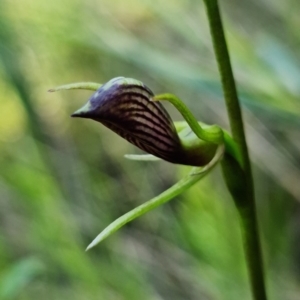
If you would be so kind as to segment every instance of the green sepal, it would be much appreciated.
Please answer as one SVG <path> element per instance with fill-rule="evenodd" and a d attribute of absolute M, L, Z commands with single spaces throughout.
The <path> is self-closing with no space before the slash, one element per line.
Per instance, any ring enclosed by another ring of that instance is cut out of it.
<path fill-rule="evenodd" d="M 96 91 L 103 85 L 99 83 L 89 82 L 80 82 L 78 83 L 73 83 L 59 86 L 48 90 L 48 92 L 54 92 L 64 90 L 80 89 Z"/>
<path fill-rule="evenodd" d="M 184 118 L 198 138 L 205 141 L 217 144 L 223 143 L 223 131 L 219 126 L 215 125 L 207 126 L 206 128 L 202 128 L 200 124 L 193 115 L 183 101 L 176 96 L 172 94 L 167 93 L 165 94 L 157 95 L 153 97 L 153 101 L 167 101 L 174 105 Z"/>
<path fill-rule="evenodd" d="M 161 160 L 160 158 L 150 154 L 138 154 L 140 155 L 134 154 L 125 154 L 124 156 L 126 159 L 140 161 L 157 161 Z"/>

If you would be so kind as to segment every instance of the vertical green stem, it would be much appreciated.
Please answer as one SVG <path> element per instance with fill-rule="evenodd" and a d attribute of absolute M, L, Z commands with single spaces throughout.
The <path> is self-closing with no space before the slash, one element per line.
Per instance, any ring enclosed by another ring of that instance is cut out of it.
<path fill-rule="evenodd" d="M 236 88 L 232 70 L 221 18 L 217 0 L 204 0 L 206 7 L 213 43 L 215 53 L 221 78 L 232 135 L 240 151 L 243 176 L 243 181 L 234 174 L 230 174 L 230 165 L 236 163 L 229 159 L 226 162 L 226 156 L 223 167 L 225 176 L 230 176 L 232 181 L 240 182 L 240 187 L 228 184 L 228 179 L 226 180 L 232 196 L 238 209 L 242 227 L 244 243 L 253 295 L 254 299 L 259 300 L 267 300 L 264 280 L 262 256 L 260 243 L 253 183 L 251 167 L 245 135 L 242 116 Z"/>

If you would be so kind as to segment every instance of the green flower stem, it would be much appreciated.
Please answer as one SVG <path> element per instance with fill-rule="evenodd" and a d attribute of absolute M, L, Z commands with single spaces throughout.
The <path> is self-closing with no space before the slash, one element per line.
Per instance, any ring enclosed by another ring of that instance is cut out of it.
<path fill-rule="evenodd" d="M 167 101 L 171 103 L 175 106 L 185 119 L 188 124 L 196 135 L 201 139 L 205 141 L 217 144 L 220 144 L 224 142 L 223 137 L 223 132 L 220 127 L 216 125 L 208 126 L 204 129 L 202 128 L 196 119 L 184 103 L 179 98 L 174 95 L 167 93 L 166 94 L 156 95 L 153 99 L 153 101 Z"/>
<path fill-rule="evenodd" d="M 243 233 L 244 243 L 253 295 L 254 299 L 259 300 L 267 300 L 264 280 L 262 255 L 260 243 L 253 183 L 250 161 L 246 142 L 242 116 L 238 98 L 225 37 L 221 17 L 217 0 L 204 0 L 206 7 L 214 48 L 222 83 L 232 134 L 233 138 L 240 150 L 243 176 L 239 178 L 240 172 L 235 173 L 231 170 L 238 169 L 233 159 L 226 154 L 223 161 L 223 171 L 226 176 L 225 180 L 237 207 L 239 212 Z M 239 185 L 233 183 L 238 181 Z"/>

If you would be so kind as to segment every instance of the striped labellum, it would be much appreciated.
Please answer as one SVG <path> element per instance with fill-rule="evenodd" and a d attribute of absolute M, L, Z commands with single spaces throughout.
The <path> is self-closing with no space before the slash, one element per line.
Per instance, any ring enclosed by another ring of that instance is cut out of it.
<path fill-rule="evenodd" d="M 71 115 L 74 117 L 89 118 L 100 122 L 131 143 L 143 150 L 155 156 L 170 162 L 177 163 L 184 156 L 179 138 L 174 125 L 168 113 L 160 103 L 151 101 L 151 99 L 154 95 L 150 89 L 141 82 L 130 78 L 119 77 L 111 80 L 99 88 L 89 100 L 87 104 Z"/>

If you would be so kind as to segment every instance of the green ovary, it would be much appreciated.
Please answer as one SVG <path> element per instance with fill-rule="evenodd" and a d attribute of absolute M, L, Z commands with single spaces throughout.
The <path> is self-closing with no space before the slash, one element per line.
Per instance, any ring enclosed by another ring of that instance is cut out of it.
<path fill-rule="evenodd" d="M 213 158 L 216 152 L 218 145 L 214 143 L 204 141 L 199 139 L 191 129 L 187 125 L 187 127 L 183 129 L 178 133 L 183 151 L 184 155 L 185 164 L 196 166 L 203 166 L 209 163 Z"/>

